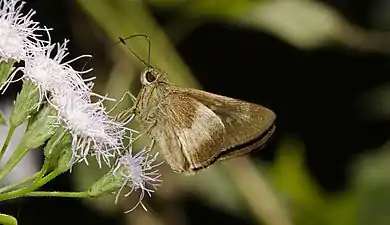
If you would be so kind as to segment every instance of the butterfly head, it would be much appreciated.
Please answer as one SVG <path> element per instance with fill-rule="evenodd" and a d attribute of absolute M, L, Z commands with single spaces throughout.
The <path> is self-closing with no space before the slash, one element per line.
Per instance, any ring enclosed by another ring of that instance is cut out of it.
<path fill-rule="evenodd" d="M 141 79 L 141 84 L 146 86 L 155 84 L 166 81 L 166 76 L 165 72 L 159 70 L 154 68 L 149 68 L 151 67 L 147 68 L 142 72 L 140 79 Z"/>

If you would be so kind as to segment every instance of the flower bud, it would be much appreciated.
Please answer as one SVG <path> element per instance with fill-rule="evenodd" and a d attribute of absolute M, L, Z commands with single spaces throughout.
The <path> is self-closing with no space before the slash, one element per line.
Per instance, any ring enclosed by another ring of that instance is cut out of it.
<path fill-rule="evenodd" d="M 3 86 L 6 82 L 11 73 L 14 71 L 14 67 L 13 66 L 15 62 L 15 60 L 9 59 L 8 62 L 2 61 L 0 63 L 0 90 L 2 90 Z"/>
<path fill-rule="evenodd" d="M 71 150 L 72 142 L 72 138 L 70 134 L 63 128 L 59 128 L 49 140 L 44 149 L 45 160 L 50 160 L 50 168 L 55 168 L 58 166 L 58 162 L 59 158 L 62 154 L 63 151 L 66 151 Z"/>
<path fill-rule="evenodd" d="M 32 122 L 24 135 L 24 141 L 25 147 L 29 149 L 33 149 L 42 146 L 45 142 L 47 140 L 55 133 L 58 128 L 57 121 L 54 116 L 56 112 L 55 108 L 49 105 L 47 105 L 41 109 Z"/>
<path fill-rule="evenodd" d="M 71 142 L 70 144 L 64 145 L 63 151 L 62 149 L 61 154 L 59 157 L 56 170 L 60 172 L 61 173 L 63 173 L 69 170 L 70 170 L 73 165 L 74 161 L 73 158 L 73 154 Z"/>
<path fill-rule="evenodd" d="M 118 176 L 117 174 L 113 172 L 113 169 L 112 169 L 100 179 L 92 185 L 88 191 L 88 194 L 92 197 L 97 197 L 112 193 L 119 190 L 127 181 L 127 179 L 126 178 L 122 176 Z"/>
<path fill-rule="evenodd" d="M 140 204 L 146 209 L 142 203 L 142 200 L 145 194 L 151 195 L 161 183 L 160 175 L 157 168 L 162 162 L 156 164 L 157 154 L 148 159 L 148 150 L 144 149 L 133 156 L 131 149 L 117 160 L 115 167 L 111 170 L 98 181 L 92 185 L 88 192 L 91 197 L 95 197 L 113 193 L 113 192 L 117 192 L 117 200 L 122 189 L 126 186 L 131 190 L 124 195 L 129 196 L 134 190 L 140 191 L 139 200 L 135 207 L 129 211 L 133 210 L 135 208 Z"/>
<path fill-rule="evenodd" d="M 23 85 L 22 89 L 18 94 L 11 113 L 10 120 L 12 126 L 16 127 L 22 124 L 29 116 L 33 111 L 37 109 L 39 100 L 39 90 L 37 86 L 32 82 L 28 80 L 23 81 Z"/>

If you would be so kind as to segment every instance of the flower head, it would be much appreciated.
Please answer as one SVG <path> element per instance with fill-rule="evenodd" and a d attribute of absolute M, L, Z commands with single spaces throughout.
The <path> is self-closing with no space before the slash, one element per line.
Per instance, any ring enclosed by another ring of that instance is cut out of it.
<path fill-rule="evenodd" d="M 83 55 L 67 62 L 63 62 L 64 58 L 69 54 L 66 46 L 69 40 L 65 40 L 63 44 L 59 44 L 59 43 L 48 46 L 46 52 L 36 52 L 26 59 L 24 68 L 20 68 L 24 73 L 22 78 L 30 80 L 36 84 L 40 91 L 40 104 L 47 93 L 58 94 L 70 92 L 74 92 L 80 95 L 91 95 L 91 85 L 85 82 L 91 81 L 91 79 L 86 80 L 80 75 L 92 71 L 90 70 L 79 72 L 74 70 L 70 65 L 70 63 L 83 57 L 91 57 L 88 55 Z M 56 53 L 53 57 L 52 53 L 56 47 Z M 9 80 L 13 79 L 12 75 Z"/>
<path fill-rule="evenodd" d="M 92 103 L 88 97 L 84 95 L 79 95 L 74 92 L 68 92 L 64 93 L 58 93 L 52 94 L 51 104 L 58 108 L 58 121 L 63 127 L 69 131 L 73 138 L 72 145 L 73 155 L 74 161 L 83 161 L 88 162 L 86 157 L 90 154 L 96 157 L 100 167 L 101 165 L 101 157 L 107 165 L 110 165 L 110 159 L 116 156 L 124 148 L 123 141 L 127 131 L 132 131 L 124 126 L 127 124 L 117 122 L 107 114 L 102 103 L 103 99 L 97 102 Z"/>
<path fill-rule="evenodd" d="M 31 17 L 36 13 L 31 9 L 27 14 L 23 15 L 21 11 L 25 3 L 25 2 L 17 0 L 0 0 L 0 61 L 6 61 L 9 59 L 13 59 L 17 61 L 25 59 L 29 53 L 42 50 L 42 46 L 44 46 L 49 42 L 40 39 L 41 35 L 36 33 L 36 31 L 44 31 L 48 32 L 48 29 L 43 29 L 39 27 L 39 23 L 31 20 Z"/>
<path fill-rule="evenodd" d="M 124 181 L 120 190 L 117 195 L 116 202 L 122 189 L 126 186 L 130 188 L 129 192 L 125 194 L 125 197 L 129 196 L 133 191 L 140 190 L 140 195 L 139 200 L 135 206 L 131 209 L 125 212 L 127 213 L 135 209 L 139 204 L 147 211 L 146 207 L 141 203 L 145 195 L 145 191 L 151 198 L 151 194 L 157 189 L 157 186 L 160 186 L 162 181 L 159 179 L 161 175 L 156 167 L 160 166 L 163 162 L 155 164 L 158 153 L 153 156 L 148 157 L 149 151 L 145 148 L 133 156 L 132 153 L 131 146 L 129 151 L 124 155 L 119 158 L 116 163 L 113 173 L 116 176 L 120 176 Z"/>

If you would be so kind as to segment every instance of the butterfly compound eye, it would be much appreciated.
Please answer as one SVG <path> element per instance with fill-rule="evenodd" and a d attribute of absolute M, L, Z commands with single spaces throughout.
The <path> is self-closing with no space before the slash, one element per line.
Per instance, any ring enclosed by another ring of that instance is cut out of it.
<path fill-rule="evenodd" d="M 157 79 L 156 73 L 152 70 L 146 70 L 143 74 L 143 76 L 141 78 L 141 82 L 144 84 L 149 84 L 153 82 Z"/>
<path fill-rule="evenodd" d="M 152 82 L 156 80 L 156 78 L 155 74 L 151 71 L 150 70 L 145 73 L 145 77 L 148 82 Z"/>

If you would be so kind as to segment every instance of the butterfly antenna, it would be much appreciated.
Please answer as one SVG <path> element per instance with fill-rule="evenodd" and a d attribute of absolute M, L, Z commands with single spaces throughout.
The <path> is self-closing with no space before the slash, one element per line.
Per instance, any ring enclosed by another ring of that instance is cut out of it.
<path fill-rule="evenodd" d="M 152 68 L 150 64 L 151 52 L 151 41 L 149 37 L 147 35 L 143 34 L 136 34 L 124 38 L 120 37 L 119 36 L 119 41 L 112 43 L 112 46 L 117 45 L 115 44 L 121 43 L 125 45 L 133 54 L 134 55 L 148 68 Z M 146 62 L 135 53 L 133 49 L 132 49 L 127 45 L 126 40 L 133 38 L 135 37 L 141 37 L 145 38 L 148 42 L 148 55 L 147 62 Z M 92 59 L 92 57 L 85 62 L 81 70 L 82 71 L 84 71 L 85 68 L 89 63 Z M 100 55 L 102 53 L 99 53 L 94 56 Z"/>
<path fill-rule="evenodd" d="M 151 52 L 151 42 L 150 37 L 144 34 L 136 34 L 124 38 L 120 37 L 119 36 L 119 41 L 125 45 L 126 45 L 129 50 L 146 66 L 148 67 L 146 68 L 151 68 L 150 62 Z M 127 45 L 126 40 L 133 38 L 135 37 L 144 37 L 148 42 L 148 55 L 147 62 L 146 62 L 142 59 Z"/>

